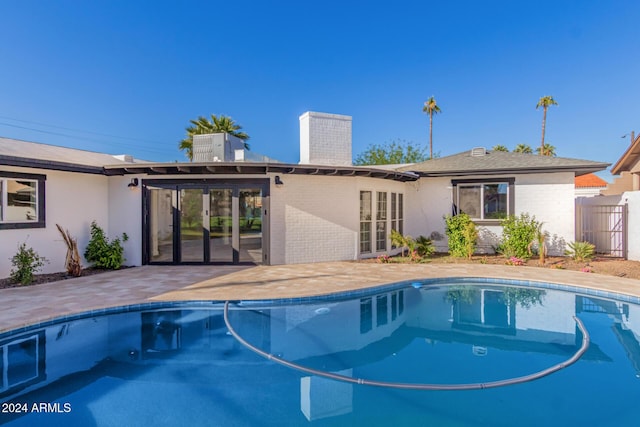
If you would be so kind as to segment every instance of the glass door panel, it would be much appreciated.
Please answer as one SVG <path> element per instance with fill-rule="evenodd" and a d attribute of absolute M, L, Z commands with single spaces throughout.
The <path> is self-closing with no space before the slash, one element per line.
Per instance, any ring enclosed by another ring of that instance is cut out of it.
<path fill-rule="evenodd" d="M 174 238 L 173 221 L 173 216 L 175 208 L 176 192 L 175 190 L 159 188 L 149 188 L 149 225 L 150 261 L 155 262 L 173 262 L 173 257 L 174 247 L 173 242 Z"/>
<path fill-rule="evenodd" d="M 259 187 L 249 189 L 239 189 L 239 262 L 249 262 L 262 263 L 262 191 Z"/>
<path fill-rule="evenodd" d="M 210 213 L 209 217 L 210 225 L 210 237 L 209 241 L 210 249 L 210 262 L 233 262 L 232 231 L 232 189 L 211 189 L 209 193 L 210 205 Z"/>
<path fill-rule="evenodd" d="M 204 238 L 203 221 L 203 189 L 180 189 L 180 241 L 181 257 L 180 261 L 185 262 L 203 262 L 204 258 L 204 246 L 203 242 Z"/>

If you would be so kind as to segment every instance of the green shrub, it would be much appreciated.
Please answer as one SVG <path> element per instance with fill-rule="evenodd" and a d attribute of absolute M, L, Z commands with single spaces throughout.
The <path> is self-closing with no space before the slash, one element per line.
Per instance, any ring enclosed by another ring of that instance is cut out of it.
<path fill-rule="evenodd" d="M 478 237 L 478 232 L 475 225 L 467 214 L 462 213 L 454 216 L 445 216 L 446 227 L 445 231 L 448 238 L 448 246 L 450 255 L 457 257 L 464 257 L 471 258 L 476 248 Z"/>
<path fill-rule="evenodd" d="M 32 282 L 34 273 L 40 270 L 48 261 L 46 258 L 42 257 L 31 247 L 27 248 L 26 243 L 22 243 L 19 247 L 17 253 L 10 259 L 13 267 L 10 273 L 10 278 L 13 283 L 20 283 L 23 285 L 27 285 Z"/>
<path fill-rule="evenodd" d="M 503 231 L 501 243 L 498 251 L 507 257 L 515 257 L 523 259 L 528 259 L 532 256 L 531 247 L 532 243 L 538 239 L 541 223 L 535 220 L 535 216 L 531 216 L 527 213 L 521 213 L 520 216 L 511 215 L 500 222 L 503 227 Z"/>
<path fill-rule="evenodd" d="M 435 248 L 431 239 L 424 236 L 420 236 L 416 239 L 414 239 L 410 236 L 401 234 L 392 228 L 390 236 L 392 245 L 402 250 L 401 255 L 405 257 L 405 248 L 407 248 L 408 253 L 406 254 L 414 260 L 430 256 L 435 252 Z"/>
<path fill-rule="evenodd" d="M 391 231 L 390 238 L 392 245 L 396 247 L 401 249 L 401 255 L 404 256 L 405 250 L 407 248 L 411 245 L 411 241 L 414 240 L 409 236 L 405 236 L 400 233 L 397 230 L 393 229 Z"/>
<path fill-rule="evenodd" d="M 424 236 L 419 236 L 416 240 L 415 251 L 422 257 L 429 257 L 435 252 L 435 248 L 432 240 Z"/>
<path fill-rule="evenodd" d="M 565 256 L 566 254 L 578 262 L 587 261 L 594 257 L 595 251 L 595 245 L 585 241 L 579 242 L 573 242 L 568 244 L 568 248 L 565 252 Z"/>
<path fill-rule="evenodd" d="M 101 228 L 93 221 L 91 224 L 91 237 L 84 254 L 88 262 L 93 262 L 96 267 L 107 269 L 119 269 L 125 260 L 123 255 L 124 251 L 121 242 L 120 237 L 115 238 L 110 242 Z M 122 233 L 122 241 L 124 242 L 128 240 L 126 233 Z"/>

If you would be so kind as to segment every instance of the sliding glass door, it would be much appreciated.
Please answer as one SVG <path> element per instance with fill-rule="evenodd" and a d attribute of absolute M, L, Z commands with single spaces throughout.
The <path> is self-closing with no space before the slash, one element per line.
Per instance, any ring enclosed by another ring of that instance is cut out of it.
<path fill-rule="evenodd" d="M 232 189 L 211 189 L 209 192 L 210 208 L 209 223 L 209 250 L 211 262 L 216 262 L 233 263 L 233 254 L 232 237 L 233 239 Z"/>
<path fill-rule="evenodd" d="M 245 182 L 241 180 L 222 183 L 214 181 L 200 183 L 150 180 L 144 182 L 144 219 L 143 229 L 145 233 L 143 256 L 146 263 L 177 264 L 199 264 L 222 263 L 226 264 L 253 263 L 258 264 L 268 262 L 268 251 L 265 250 L 268 195 L 269 185 L 267 180 Z"/>

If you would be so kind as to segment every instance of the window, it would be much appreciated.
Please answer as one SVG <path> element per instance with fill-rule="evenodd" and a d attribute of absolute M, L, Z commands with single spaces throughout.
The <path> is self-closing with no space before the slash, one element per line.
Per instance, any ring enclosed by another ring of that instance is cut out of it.
<path fill-rule="evenodd" d="M 361 191 L 360 194 L 360 253 L 367 253 L 371 252 L 371 244 L 372 240 L 371 235 L 371 223 L 372 217 L 371 212 L 372 206 L 372 193 L 369 191 Z"/>
<path fill-rule="evenodd" d="M 385 251 L 387 248 L 387 192 L 377 192 L 376 226 L 376 251 Z"/>
<path fill-rule="evenodd" d="M 387 295 L 378 295 L 376 298 L 376 326 L 380 326 L 384 325 L 388 323 L 388 302 Z"/>
<path fill-rule="evenodd" d="M 45 175 L 23 174 L 8 172 L 0 172 L 0 229 L 33 228 L 41 228 L 45 227 L 45 209 L 44 204 L 45 196 Z"/>
<path fill-rule="evenodd" d="M 363 334 L 371 330 L 372 330 L 373 307 L 372 302 L 372 297 L 360 299 L 360 333 Z"/>
<path fill-rule="evenodd" d="M 484 220 L 489 221 L 502 219 L 513 213 L 513 189 L 514 179 L 501 179 L 493 181 L 483 181 L 479 180 L 457 181 L 452 182 L 454 189 L 455 211 L 461 213 L 465 213 L 475 220 Z"/>
<path fill-rule="evenodd" d="M 45 373 L 45 333 L 43 330 L 0 343 L 0 392 L 19 389 L 35 383 L 43 381 L 46 378 Z"/>
<path fill-rule="evenodd" d="M 403 229 L 403 211 L 404 213 L 403 204 L 403 194 L 399 192 L 397 202 L 398 222 L 398 226 L 397 230 L 400 234 L 404 234 Z"/>

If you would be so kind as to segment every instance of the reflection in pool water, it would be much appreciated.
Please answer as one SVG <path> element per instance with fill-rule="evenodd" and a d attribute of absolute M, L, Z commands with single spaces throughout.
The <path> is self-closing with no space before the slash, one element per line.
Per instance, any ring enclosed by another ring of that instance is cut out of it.
<path fill-rule="evenodd" d="M 318 299 L 302 304 L 244 302 L 230 308 L 230 323 L 245 340 L 266 352 L 307 367 L 351 377 L 390 382 L 448 384 L 496 381 L 537 372 L 571 357 L 580 347 L 583 338 L 572 316 L 580 318 L 591 336 L 591 345 L 577 363 L 541 379 L 504 388 L 466 391 L 431 391 L 399 390 L 340 382 L 280 366 L 249 351 L 227 332 L 221 304 L 181 304 L 169 307 L 116 312 L 103 316 L 79 318 L 0 337 L 2 380 L 0 394 L 4 410 L 26 404 L 29 413 L 1 413 L 0 422 L 9 425 L 250 425 L 520 425 L 634 425 L 637 417 L 635 404 L 640 396 L 640 307 L 634 304 L 555 290 L 467 282 L 438 285 L 385 287 L 385 292 L 360 294 L 349 299 Z M 35 412 L 32 405 L 44 402 L 61 411 Z"/>

